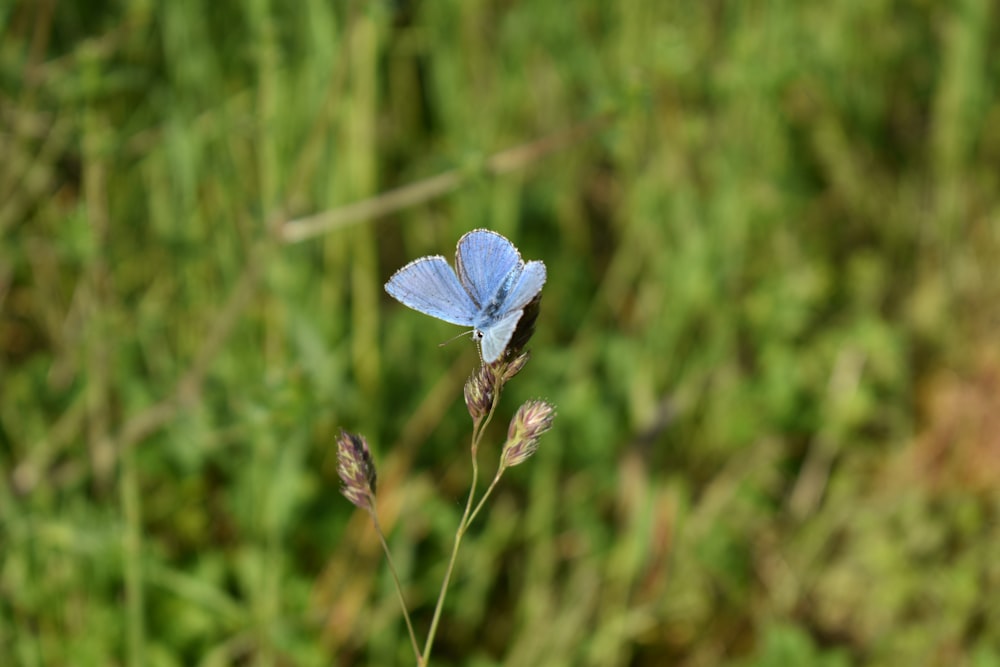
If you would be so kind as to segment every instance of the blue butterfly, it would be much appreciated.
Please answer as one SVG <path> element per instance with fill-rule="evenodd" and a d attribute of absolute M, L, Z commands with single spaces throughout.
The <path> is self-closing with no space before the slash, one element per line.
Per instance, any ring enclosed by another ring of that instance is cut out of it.
<path fill-rule="evenodd" d="M 501 234 L 485 229 L 477 229 L 463 235 L 457 245 L 455 271 L 441 255 L 415 259 L 397 271 L 385 285 L 386 292 L 408 307 L 450 323 L 473 327 L 473 336 L 479 344 L 482 360 L 487 363 L 495 362 L 504 352 L 527 305 L 539 294 L 546 280 L 546 269 L 541 261 L 523 261 L 517 248 Z"/>

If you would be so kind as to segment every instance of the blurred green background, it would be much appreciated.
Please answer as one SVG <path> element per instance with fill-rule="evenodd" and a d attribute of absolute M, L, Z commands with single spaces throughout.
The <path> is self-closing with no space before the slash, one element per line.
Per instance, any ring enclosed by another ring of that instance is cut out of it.
<path fill-rule="evenodd" d="M 545 397 L 560 411 L 536 458 L 510 472 L 466 542 L 435 650 L 437 666 L 1000 665 L 1000 104 L 1000 9 L 990 0 L 520 2 L 475 0 L 172 2 L 17 0 L 0 4 L 0 659 L 3 665 L 403 665 L 414 663 L 384 561 L 368 519 L 339 495 L 334 440 L 339 426 L 367 435 L 378 462 L 380 515 L 402 572 L 419 635 L 426 631 L 468 482 L 468 419 L 460 389 L 478 361 L 468 340 L 437 346 L 459 331 L 389 300 L 381 286 L 394 270 L 421 254 L 451 254 L 462 232 L 484 226 L 505 234 L 550 272 L 528 367 L 509 385 L 481 459 L 490 477 L 509 417 L 525 398 Z M 320 230 L 290 221 L 325 213 Z"/>

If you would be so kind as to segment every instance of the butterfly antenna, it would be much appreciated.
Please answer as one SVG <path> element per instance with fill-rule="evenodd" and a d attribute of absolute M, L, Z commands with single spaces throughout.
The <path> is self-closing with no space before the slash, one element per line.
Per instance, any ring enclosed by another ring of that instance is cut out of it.
<path fill-rule="evenodd" d="M 446 345 L 463 336 L 473 334 L 475 333 L 475 329 L 467 331 L 461 332 L 453 337 L 446 340 L 440 343 L 439 342 L 439 347 L 443 347 Z"/>

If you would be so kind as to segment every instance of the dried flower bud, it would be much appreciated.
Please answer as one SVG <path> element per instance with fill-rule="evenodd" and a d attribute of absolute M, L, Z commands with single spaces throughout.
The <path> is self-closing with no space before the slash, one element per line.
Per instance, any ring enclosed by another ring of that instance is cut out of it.
<path fill-rule="evenodd" d="M 483 418 L 490 410 L 492 406 L 496 389 L 496 377 L 491 367 L 487 365 L 481 365 L 475 373 L 467 380 L 464 390 L 465 399 L 470 416 L 475 420 Z"/>
<path fill-rule="evenodd" d="M 501 468 L 516 466 L 523 462 L 537 450 L 539 437 L 551 428 L 555 415 L 555 407 L 544 401 L 537 400 L 527 402 L 520 407 L 510 423 L 507 440 L 504 445 L 501 456 Z"/>
<path fill-rule="evenodd" d="M 360 508 L 373 511 L 377 477 L 370 450 L 364 437 L 341 430 L 337 440 L 338 474 L 342 482 L 341 492 L 351 503 Z"/>
<path fill-rule="evenodd" d="M 524 367 L 530 358 L 530 352 L 524 351 L 509 361 L 504 363 L 501 383 L 505 384 L 518 374 Z"/>

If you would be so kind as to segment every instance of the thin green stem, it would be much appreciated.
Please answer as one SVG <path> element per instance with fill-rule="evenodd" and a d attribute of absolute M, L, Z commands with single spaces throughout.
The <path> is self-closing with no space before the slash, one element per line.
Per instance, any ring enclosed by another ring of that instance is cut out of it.
<path fill-rule="evenodd" d="M 478 467 L 477 454 L 479 445 L 486 428 L 491 421 L 499 402 L 502 386 L 500 381 L 502 377 L 502 370 L 496 370 L 495 375 L 495 389 L 489 413 L 482 419 L 474 422 L 471 448 L 472 476 L 469 492 L 465 508 L 456 531 L 454 543 L 436 604 L 432 621 L 424 647 L 423 660 L 420 665 L 424 667 L 428 664 L 434 640 L 441 616 L 451 577 L 453 573 L 462 540 L 471 522 L 473 503 L 478 482 Z M 496 483 L 495 479 L 490 488 Z"/>
<path fill-rule="evenodd" d="M 461 543 L 467 527 L 466 521 L 471 511 L 474 498 L 478 474 L 478 466 L 476 460 L 476 451 L 478 447 L 477 437 L 481 432 L 474 429 L 472 451 L 472 480 L 465 508 L 456 533 L 452 551 L 438 597 L 432 621 L 424 647 L 422 667 L 426 667 L 442 612 L 444 602 Z"/>
<path fill-rule="evenodd" d="M 468 519 L 467 526 L 472 524 L 476 517 L 484 506 L 501 477 L 506 468 L 501 466 L 498 470 L 492 482 L 484 493 L 476 507 L 472 512 Z"/>
<path fill-rule="evenodd" d="M 419 666 L 424 664 L 419 646 L 405 600 L 397 570 L 391 555 L 391 553 L 377 517 L 378 516 L 373 506 L 369 511 L 374 526 L 385 554 L 390 572 L 392 577 L 408 631 L 413 649 Z"/>

